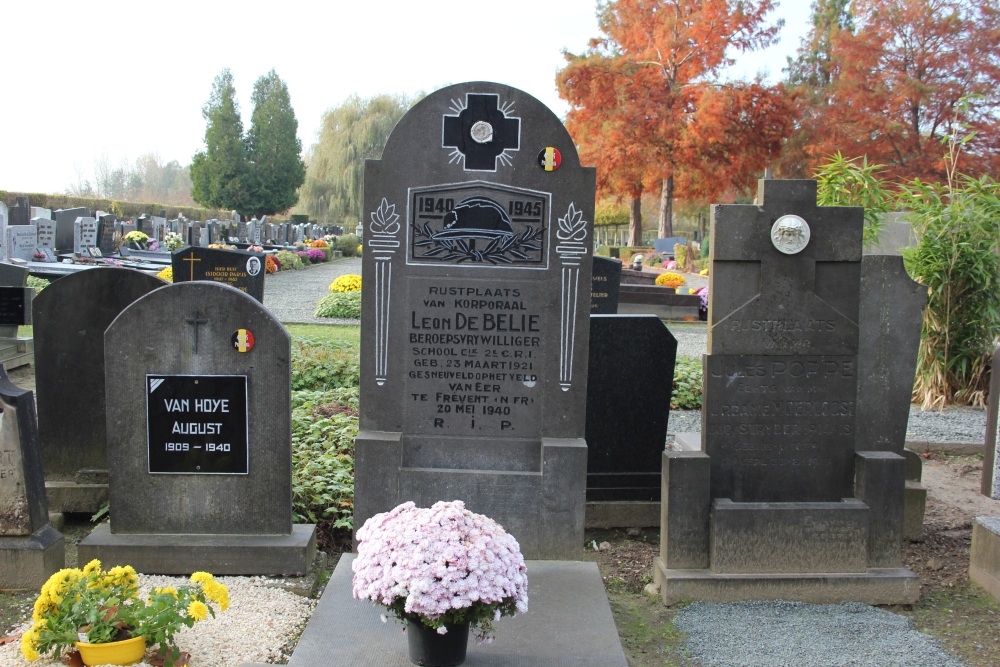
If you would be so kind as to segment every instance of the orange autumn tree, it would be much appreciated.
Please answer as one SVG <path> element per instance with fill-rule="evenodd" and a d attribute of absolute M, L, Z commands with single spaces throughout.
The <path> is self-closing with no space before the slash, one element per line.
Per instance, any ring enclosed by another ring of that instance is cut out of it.
<path fill-rule="evenodd" d="M 815 167 L 829 155 L 839 152 L 847 156 L 867 155 L 868 161 L 886 165 L 885 178 L 898 181 L 916 178 L 938 182 L 946 178 L 943 141 L 957 129 L 952 125 L 956 120 L 966 126 L 962 133 L 975 133 L 964 146 L 961 170 L 974 174 L 995 172 L 1000 163 L 1000 4 L 997 0 L 854 0 L 847 15 L 847 7 L 839 8 L 844 19 L 827 22 L 828 42 L 825 66 L 828 81 L 803 81 L 802 87 L 811 93 L 803 98 L 811 104 L 805 115 L 813 118 L 804 141 L 807 167 Z M 831 4 L 828 0 L 814 5 L 814 14 L 822 4 Z M 794 77 L 799 60 L 789 70 Z"/>
<path fill-rule="evenodd" d="M 745 172 L 731 167 L 737 163 L 760 171 L 777 152 L 771 137 L 788 133 L 793 110 L 782 89 L 743 82 L 721 83 L 721 71 L 734 62 L 731 54 L 771 45 L 781 24 L 767 25 L 764 18 L 772 9 L 771 0 L 614 0 L 598 6 L 599 26 L 604 36 L 592 40 L 585 54 L 564 53 L 568 64 L 556 77 L 560 95 L 571 104 L 566 123 L 580 147 L 582 157 L 598 167 L 598 186 L 601 193 L 631 198 L 630 244 L 641 243 L 639 200 L 644 192 L 659 187 L 661 198 L 659 236 L 672 236 L 671 211 L 676 183 L 698 182 L 701 189 L 726 189 L 730 183 L 706 176 L 716 169 L 724 169 L 726 178 L 745 178 Z M 744 112 L 733 115 L 716 106 L 715 120 L 732 124 L 710 130 L 704 122 L 698 132 L 691 132 L 704 99 L 719 99 L 721 91 Z M 744 99 L 767 97 L 771 109 L 783 108 L 778 117 L 764 118 L 743 103 Z M 732 154 L 750 146 L 753 158 L 747 159 Z M 759 141 L 761 126 L 768 126 L 765 138 Z"/>

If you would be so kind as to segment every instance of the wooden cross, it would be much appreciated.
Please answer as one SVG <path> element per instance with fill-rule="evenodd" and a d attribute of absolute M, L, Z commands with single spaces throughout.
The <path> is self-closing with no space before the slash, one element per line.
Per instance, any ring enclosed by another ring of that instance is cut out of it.
<path fill-rule="evenodd" d="M 210 321 L 206 318 L 201 317 L 200 312 L 196 310 L 194 317 L 189 317 L 184 319 L 184 322 L 194 326 L 194 335 L 193 352 L 198 353 L 198 342 L 199 326 L 202 324 L 206 324 Z"/>
<path fill-rule="evenodd" d="M 183 261 L 190 262 L 190 276 L 189 280 L 194 281 L 194 263 L 202 260 L 194 257 L 193 250 L 189 256 L 190 257 L 183 258 Z"/>

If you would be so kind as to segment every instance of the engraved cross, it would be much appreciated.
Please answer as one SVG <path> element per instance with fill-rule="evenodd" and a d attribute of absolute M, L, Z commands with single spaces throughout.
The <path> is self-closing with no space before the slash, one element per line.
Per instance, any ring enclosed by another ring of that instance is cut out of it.
<path fill-rule="evenodd" d="M 194 326 L 193 353 L 198 353 L 199 327 L 202 324 L 207 324 L 209 320 L 201 316 L 199 311 L 196 310 L 194 317 L 189 317 L 184 319 L 184 323 L 191 324 Z"/>
<path fill-rule="evenodd" d="M 188 257 L 182 259 L 186 262 L 189 262 L 190 270 L 190 276 L 189 280 L 195 280 L 194 275 L 194 262 L 199 262 L 202 260 L 194 257 L 194 253 L 192 250 L 191 253 Z"/>

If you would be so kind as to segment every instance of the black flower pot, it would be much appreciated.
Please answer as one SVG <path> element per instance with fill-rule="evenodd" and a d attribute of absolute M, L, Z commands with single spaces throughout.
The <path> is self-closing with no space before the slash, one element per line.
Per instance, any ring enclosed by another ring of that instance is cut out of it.
<path fill-rule="evenodd" d="M 438 634 L 436 630 L 425 625 L 421 622 L 408 619 L 406 625 L 406 632 L 409 650 L 409 657 L 412 663 L 426 667 L 456 667 L 465 661 L 469 634 L 469 623 L 447 626 L 448 630 L 446 634 Z"/>

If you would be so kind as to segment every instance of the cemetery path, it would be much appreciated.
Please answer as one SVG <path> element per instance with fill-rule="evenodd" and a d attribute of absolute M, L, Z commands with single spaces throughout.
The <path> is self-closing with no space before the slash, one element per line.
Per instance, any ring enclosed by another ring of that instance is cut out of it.
<path fill-rule="evenodd" d="M 283 323 L 333 324 L 344 323 L 357 324 L 358 320 L 342 320 L 331 318 L 316 318 L 314 314 L 318 301 L 329 293 L 329 285 L 337 277 L 347 274 L 361 274 L 361 258 L 354 257 L 338 259 L 313 265 L 304 270 L 292 271 L 283 271 L 268 275 L 265 282 L 264 305 Z"/>

